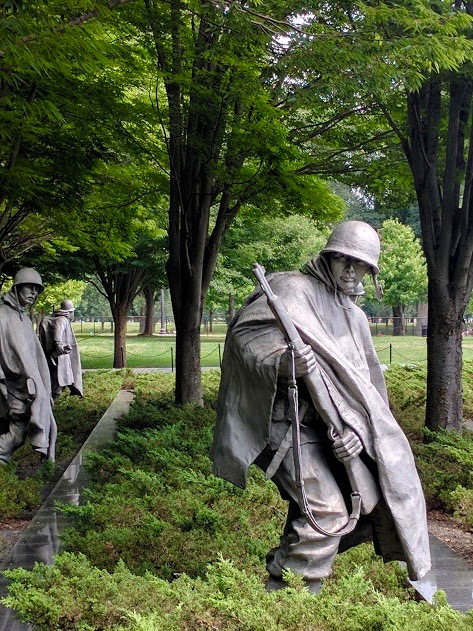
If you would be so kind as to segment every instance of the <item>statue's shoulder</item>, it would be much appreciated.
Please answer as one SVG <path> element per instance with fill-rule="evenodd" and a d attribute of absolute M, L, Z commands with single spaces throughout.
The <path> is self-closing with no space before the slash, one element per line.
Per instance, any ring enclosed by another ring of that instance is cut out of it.
<path fill-rule="evenodd" d="M 15 310 L 8 303 L 4 301 L 2 296 L 2 299 L 0 299 L 0 316 L 4 316 L 9 315 Z"/>
<path fill-rule="evenodd" d="M 303 285 L 308 284 L 308 276 L 299 271 L 284 271 L 268 275 L 268 280 L 272 288 L 275 289 L 280 287 L 283 288 L 287 288 L 292 287 L 297 288 Z"/>

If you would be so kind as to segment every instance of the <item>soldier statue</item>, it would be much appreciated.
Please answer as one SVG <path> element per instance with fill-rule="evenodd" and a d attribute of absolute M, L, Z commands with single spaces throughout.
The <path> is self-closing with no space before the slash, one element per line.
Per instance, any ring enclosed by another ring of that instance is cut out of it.
<path fill-rule="evenodd" d="M 0 307 L 0 463 L 5 464 L 9 462 L 15 450 L 22 446 L 28 436 L 33 448 L 42 454 L 42 458 L 54 460 L 57 430 L 52 408 L 51 388 L 50 377 L 46 359 L 27 312 L 44 288 L 41 278 L 37 271 L 31 268 L 22 268 L 14 277 L 12 289 L 3 295 Z"/>
<path fill-rule="evenodd" d="M 54 311 L 52 315 L 43 317 L 39 327 L 40 340 L 47 359 L 51 378 L 52 394 L 55 401 L 67 386 L 72 395 L 83 396 L 82 373 L 79 348 L 72 326 L 72 321 L 74 317 L 74 306 L 71 300 L 66 299 L 61 302 L 60 308 Z"/>
<path fill-rule="evenodd" d="M 318 592 L 323 578 L 330 576 L 333 561 L 337 553 L 366 540 L 372 540 L 376 550 L 386 561 L 405 560 L 411 579 L 420 579 L 431 568 L 425 502 L 409 443 L 390 411 L 384 377 L 374 348 L 366 315 L 350 298 L 366 273 L 370 274 L 380 295 L 377 279 L 380 244 L 377 232 L 364 221 L 347 221 L 335 227 L 324 249 L 306 264 L 304 272 L 282 272 L 267 276 L 266 283 L 252 293 L 230 324 L 225 345 L 212 452 L 215 474 L 245 488 L 248 466 L 254 462 L 275 482 L 283 498 L 289 502 L 287 520 L 280 542 L 267 555 L 267 590 L 285 588 L 284 571 L 289 570 L 303 577 L 310 592 Z M 276 319 L 276 301 L 282 315 Z M 291 326 L 280 327 L 286 317 Z M 362 469 L 364 478 L 353 479 Z M 350 515 L 347 507 L 356 506 Z"/>

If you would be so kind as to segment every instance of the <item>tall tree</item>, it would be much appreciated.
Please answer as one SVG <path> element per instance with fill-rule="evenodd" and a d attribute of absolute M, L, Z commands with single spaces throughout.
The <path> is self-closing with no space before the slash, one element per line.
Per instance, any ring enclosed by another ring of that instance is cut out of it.
<path fill-rule="evenodd" d="M 415 303 L 425 298 L 427 291 L 427 277 L 425 260 L 419 240 L 415 236 L 411 227 L 402 224 L 396 220 L 385 220 L 380 229 L 381 238 L 380 277 L 384 293 L 382 302 L 392 306 L 394 320 L 393 335 L 404 335 L 404 311 L 406 306 Z"/>
<path fill-rule="evenodd" d="M 176 402 L 201 402 L 200 345 L 200 327 L 204 303 L 223 237 L 240 209 L 245 203 L 265 200 L 266 208 L 283 200 L 288 208 L 312 206 L 312 211 L 323 217 L 331 217 L 338 207 L 334 196 L 312 177 L 297 178 L 296 171 L 304 163 L 300 153 L 292 146 L 280 110 L 272 100 L 274 95 L 266 70 L 275 43 L 268 31 L 232 4 L 224 5 L 201 2 L 162 3 L 154 0 L 124 6 L 119 14 L 135 26 L 157 69 L 154 103 L 157 116 L 155 131 L 160 131 L 166 143 L 167 160 L 162 160 L 162 167 L 170 172 L 168 217 L 169 255 L 167 270 L 176 327 Z M 288 16 L 289 9 L 269 0 L 267 4 L 282 19 Z"/>
<path fill-rule="evenodd" d="M 13 0 L 0 4 L 0 267 L 41 243 L 49 241 L 63 222 L 67 223 L 90 189 L 89 172 L 103 151 L 95 121 L 101 117 L 106 102 L 116 94 L 117 84 L 103 68 L 106 59 L 109 66 L 117 61 L 119 46 L 97 20 L 82 28 L 72 26 L 80 12 L 74 0 L 26 2 Z"/>
<path fill-rule="evenodd" d="M 381 198 L 383 194 L 400 205 L 409 205 L 414 191 L 419 208 L 423 246 L 427 262 L 429 315 L 426 424 L 433 429 L 444 427 L 462 429 L 461 381 L 462 361 L 461 348 L 462 318 L 471 292 L 473 279 L 473 224 L 471 208 L 473 197 L 473 147 L 472 117 L 473 71 L 471 61 L 473 50 L 472 25 L 473 3 L 468 0 L 451 2 L 440 0 L 430 6 L 420 0 L 411 2 L 311 3 L 307 7 L 305 29 L 307 35 L 291 39 L 281 76 L 292 74 L 292 81 L 285 80 L 286 100 L 302 97 L 307 105 L 298 112 L 299 123 L 294 134 L 295 142 L 311 147 L 313 159 L 301 172 L 335 173 L 346 182 L 359 183 Z"/>
<path fill-rule="evenodd" d="M 116 263 L 104 264 L 98 256 L 94 256 L 94 260 L 97 274 L 100 284 L 95 284 L 97 290 L 105 296 L 109 303 L 114 323 L 114 353 L 113 368 L 122 368 L 126 367 L 126 320 L 134 299 L 146 281 L 148 273 L 147 267 L 137 260 L 131 260 L 120 264 Z"/>

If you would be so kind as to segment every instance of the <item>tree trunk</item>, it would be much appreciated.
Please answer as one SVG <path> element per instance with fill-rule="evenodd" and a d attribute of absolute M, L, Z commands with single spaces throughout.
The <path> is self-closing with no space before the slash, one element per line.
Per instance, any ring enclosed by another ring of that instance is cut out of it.
<path fill-rule="evenodd" d="M 195 262 L 192 267 L 188 267 L 181 258 L 174 259 L 175 252 L 170 251 L 170 255 L 167 264 L 167 270 L 176 330 L 176 379 L 175 402 L 179 405 L 190 403 L 201 405 L 203 401 L 201 379 L 200 342 L 200 331 L 203 309 L 202 276 L 197 271 L 202 269 L 202 265 L 193 256 Z M 201 239 L 205 238 L 201 234 Z"/>
<path fill-rule="evenodd" d="M 403 305 L 399 304 L 392 307 L 393 315 L 393 336 L 404 336 L 404 310 Z"/>
<path fill-rule="evenodd" d="M 215 310 L 209 310 L 209 333 L 212 333 L 213 331 L 213 322 Z"/>
<path fill-rule="evenodd" d="M 144 287 L 142 291 L 143 295 L 145 299 L 145 319 L 143 331 L 141 335 L 149 337 L 153 336 L 154 332 L 155 301 L 155 294 L 154 290 L 148 287 Z"/>
<path fill-rule="evenodd" d="M 217 72 L 211 53 L 223 32 L 218 26 L 220 11 L 207 4 L 195 32 L 191 59 L 185 57 L 184 41 L 187 37 L 183 29 L 183 7 L 178 3 L 170 3 L 171 40 L 170 55 L 162 45 L 162 33 L 151 22 L 159 67 L 168 78 L 164 80 L 168 103 L 169 133 L 167 145 L 170 167 L 169 218 L 168 230 L 169 256 L 166 266 L 176 328 L 176 404 L 202 403 L 200 351 L 200 328 L 204 302 L 215 267 L 220 246 L 225 233 L 241 206 L 241 192 L 236 200 L 231 191 L 245 160 L 246 152 L 232 140 L 227 125 L 237 125 L 244 112 L 238 95 L 229 90 L 229 79 L 226 72 Z M 184 85 L 179 77 L 187 64 L 192 64 L 192 82 L 186 99 Z M 224 96 L 218 92 L 219 82 L 224 79 Z M 216 216 L 211 218 L 212 209 L 216 209 Z"/>
<path fill-rule="evenodd" d="M 201 377 L 200 338 L 200 323 L 199 326 L 188 329 L 176 329 L 176 384 L 175 397 L 176 403 L 181 404 L 190 402 L 202 405 L 203 403 Z"/>
<path fill-rule="evenodd" d="M 113 368 L 121 369 L 126 367 L 126 332 L 127 310 L 123 309 L 115 309 L 113 314 L 114 324 L 114 359 Z"/>
<path fill-rule="evenodd" d="M 418 336 L 422 336 L 426 335 L 428 320 L 428 307 L 427 303 L 421 302 L 417 304 L 417 314 L 416 319 L 415 334 Z"/>
<path fill-rule="evenodd" d="M 462 328 L 463 308 L 456 309 L 441 286 L 435 285 L 431 281 L 429 288 L 429 313 L 427 347 L 428 351 L 427 376 L 427 399 L 429 403 L 426 413 L 426 426 L 435 432 L 441 428 L 462 430 L 462 409 L 463 405 L 462 392 Z"/>
<path fill-rule="evenodd" d="M 454 76 L 448 85 L 443 85 L 438 77 L 434 77 L 417 91 L 408 94 L 409 142 L 403 144 L 412 172 L 418 201 L 422 232 L 422 242 L 427 262 L 428 280 L 427 387 L 426 414 L 426 426 L 434 430 L 441 428 L 461 430 L 463 422 L 462 401 L 462 318 L 472 290 L 473 216 L 473 131 L 469 125 L 472 106 L 473 84 L 462 77 Z M 448 111 L 448 127 L 442 119 L 442 114 Z M 445 155 L 439 149 L 443 132 Z M 470 135 L 467 143 L 467 130 Z"/>
<path fill-rule="evenodd" d="M 234 294 L 229 294 L 229 308 L 228 310 L 229 322 L 234 318 L 235 314 L 235 298 Z"/>

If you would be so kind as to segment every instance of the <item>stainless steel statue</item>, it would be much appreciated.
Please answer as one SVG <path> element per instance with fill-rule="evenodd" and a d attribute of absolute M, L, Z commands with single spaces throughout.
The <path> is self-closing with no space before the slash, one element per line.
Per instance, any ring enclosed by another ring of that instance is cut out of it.
<path fill-rule="evenodd" d="M 83 396 L 82 373 L 79 348 L 71 324 L 74 317 L 74 306 L 71 300 L 66 299 L 61 302 L 60 309 L 54 311 L 52 315 L 43 317 L 39 327 L 39 333 L 41 344 L 46 355 L 50 372 L 53 399 L 57 399 L 67 386 L 72 395 Z"/>
<path fill-rule="evenodd" d="M 265 279 L 255 271 L 266 294 L 259 288 L 251 294 L 230 325 L 225 346 L 212 453 L 215 473 L 241 487 L 245 487 L 248 466 L 254 462 L 275 482 L 283 498 L 289 501 L 287 522 L 279 545 L 267 554 L 268 590 L 284 587 L 283 570 L 288 569 L 303 576 L 310 591 L 318 591 L 322 579 L 330 575 L 336 553 L 370 538 L 384 561 L 405 560 L 411 579 L 420 579 L 431 568 L 424 498 L 409 443 L 390 411 L 384 379 L 374 348 L 366 316 L 350 297 L 366 273 L 370 273 L 380 294 L 377 280 L 380 245 L 377 232 L 364 222 L 348 221 L 336 227 L 322 252 L 307 263 L 305 273 L 285 272 L 274 274 Z M 351 502 L 354 510 L 349 516 L 347 507 Z"/>
<path fill-rule="evenodd" d="M 47 362 L 26 310 L 33 305 L 37 297 L 44 289 L 40 275 L 33 268 L 23 268 L 15 275 L 12 289 L 2 297 L 3 302 L 0 306 L 0 465 L 9 462 L 14 451 L 24 444 L 28 436 L 33 448 L 45 458 L 54 460 L 57 429 L 52 409 L 51 386 Z"/>

